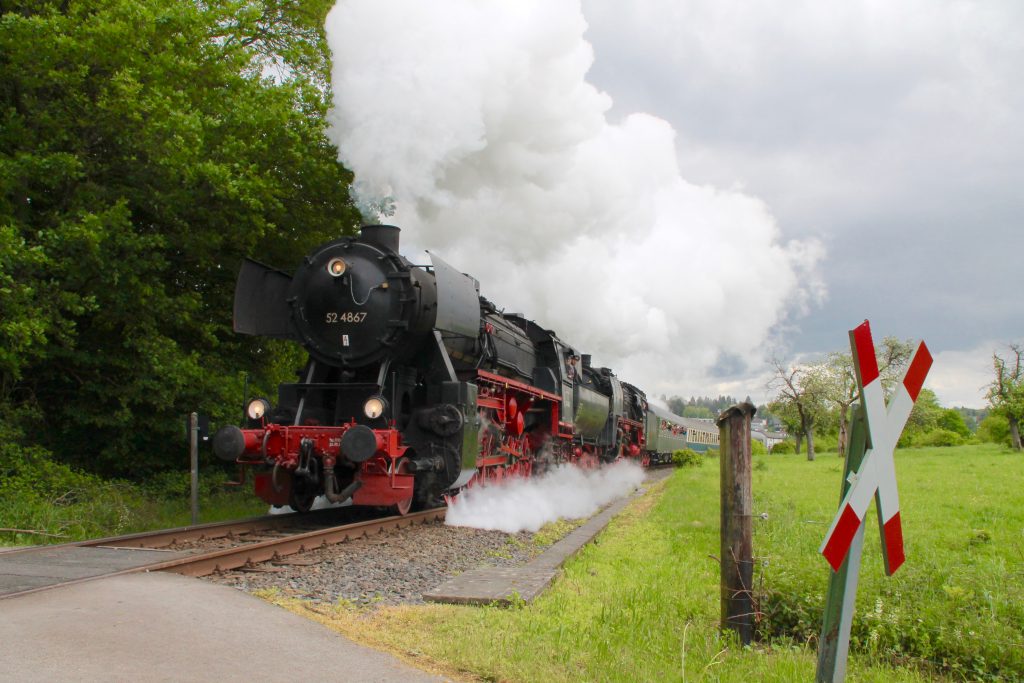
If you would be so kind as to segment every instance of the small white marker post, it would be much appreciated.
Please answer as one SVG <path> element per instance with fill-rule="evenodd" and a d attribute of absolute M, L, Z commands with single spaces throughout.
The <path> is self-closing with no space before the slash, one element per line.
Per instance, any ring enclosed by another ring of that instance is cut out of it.
<path fill-rule="evenodd" d="M 932 363 L 932 358 L 925 344 L 921 343 L 894 394 L 886 406 L 869 324 L 867 320 L 849 333 L 861 401 L 856 410 L 845 465 L 840 509 L 819 549 L 833 569 L 826 598 L 816 679 L 820 683 L 839 683 L 845 679 L 849 642 L 864 534 L 863 520 L 872 498 L 876 500 L 886 574 L 892 575 L 905 560 L 893 452 Z"/>
<path fill-rule="evenodd" d="M 199 518 L 198 485 L 198 438 L 199 432 L 198 415 L 194 411 L 189 417 L 190 472 L 191 514 L 191 524 L 194 526 L 198 524 Z"/>

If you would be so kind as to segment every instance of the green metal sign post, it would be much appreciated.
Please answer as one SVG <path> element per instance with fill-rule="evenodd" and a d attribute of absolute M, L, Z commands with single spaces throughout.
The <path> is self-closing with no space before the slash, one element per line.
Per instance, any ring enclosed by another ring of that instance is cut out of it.
<path fill-rule="evenodd" d="M 826 594 L 824 615 L 818 650 L 817 683 L 836 683 L 845 679 L 847 656 L 864 536 L 864 525 L 861 525 L 854 539 L 847 556 L 838 570 L 830 574 L 828 589 Z M 858 403 L 851 406 L 853 416 L 848 448 L 845 459 L 840 497 L 840 502 L 845 498 L 851 486 L 851 477 L 860 467 L 868 445 L 863 407 Z"/>
<path fill-rule="evenodd" d="M 917 399 L 932 363 L 930 353 L 923 341 L 911 359 L 902 379 L 892 390 L 888 401 L 878 365 L 869 323 L 865 321 L 849 333 L 860 400 L 856 408 L 850 446 L 846 455 L 839 510 L 819 550 L 832 567 L 819 646 L 819 658 L 816 679 L 819 683 L 839 683 L 845 679 L 849 643 L 864 535 L 864 519 L 873 500 L 876 505 L 886 574 L 891 576 L 905 561 L 902 526 L 893 454 L 901 433 Z"/>

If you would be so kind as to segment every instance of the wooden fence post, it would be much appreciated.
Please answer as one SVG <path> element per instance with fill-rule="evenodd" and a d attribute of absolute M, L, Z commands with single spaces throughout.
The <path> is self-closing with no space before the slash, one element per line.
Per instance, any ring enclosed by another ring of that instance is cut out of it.
<path fill-rule="evenodd" d="M 753 638 L 754 604 L 752 592 L 753 573 L 752 522 L 753 509 L 751 481 L 751 419 L 757 409 L 750 403 L 742 403 L 731 407 L 722 413 L 716 421 L 720 431 L 721 567 L 721 628 L 736 630 L 743 645 L 749 644 Z"/>

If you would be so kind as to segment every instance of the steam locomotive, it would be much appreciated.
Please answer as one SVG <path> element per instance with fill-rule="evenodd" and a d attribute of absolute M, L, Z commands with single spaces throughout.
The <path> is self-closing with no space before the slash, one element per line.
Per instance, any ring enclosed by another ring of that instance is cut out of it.
<path fill-rule="evenodd" d="M 404 515 L 413 507 L 433 506 L 473 481 L 496 481 L 511 476 L 527 476 L 554 463 L 597 464 L 627 457 L 645 463 L 664 456 L 646 447 L 650 431 L 666 424 L 650 411 L 643 391 L 619 379 L 609 368 L 593 368 L 589 359 L 552 332 L 518 314 L 504 313 L 479 294 L 479 282 L 430 253 L 430 265 L 415 265 L 399 254 L 399 228 L 387 225 L 364 226 L 359 237 L 343 237 L 314 249 L 292 276 L 247 259 L 238 275 L 234 305 L 234 330 L 239 333 L 295 340 L 310 354 L 295 383 L 280 384 L 276 406 L 261 398 L 247 404 L 247 428 L 225 426 L 214 435 L 214 451 L 220 458 L 254 468 L 255 492 L 269 504 L 307 511 L 318 494 L 332 501 L 387 508 Z"/>

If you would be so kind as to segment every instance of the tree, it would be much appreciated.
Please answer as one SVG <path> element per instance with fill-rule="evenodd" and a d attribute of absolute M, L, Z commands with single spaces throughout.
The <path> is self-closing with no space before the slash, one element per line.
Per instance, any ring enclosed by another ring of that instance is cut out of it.
<path fill-rule="evenodd" d="M 922 388 L 915 402 L 898 442 L 898 447 L 905 447 L 919 444 L 923 436 L 939 428 L 945 411 L 938 402 L 936 394 L 928 388 Z"/>
<path fill-rule="evenodd" d="M 801 450 L 804 437 L 800 416 L 794 403 L 782 401 L 773 401 L 768 406 L 769 411 L 781 424 L 784 431 L 789 435 L 793 437 L 795 454 L 799 455 Z"/>
<path fill-rule="evenodd" d="M 703 419 L 714 419 L 716 416 L 709 407 L 702 405 L 686 405 L 680 415 L 684 417 Z"/>
<path fill-rule="evenodd" d="M 938 427 L 955 433 L 962 437 L 967 438 L 971 437 L 971 431 L 967 425 L 961 412 L 956 409 L 951 408 L 947 409 L 943 409 L 938 418 Z"/>
<path fill-rule="evenodd" d="M 1019 452 L 1022 448 L 1020 430 L 1020 423 L 1024 418 L 1024 366 L 1021 361 L 1024 354 L 1024 345 L 1014 343 L 1007 345 L 1010 352 L 1005 359 L 993 352 L 993 363 L 994 377 L 988 388 L 987 396 L 993 414 L 1005 417 L 1008 423 L 1012 447 Z"/>
<path fill-rule="evenodd" d="M 826 391 L 827 399 L 838 409 L 838 455 L 844 458 L 849 437 L 849 408 L 859 397 L 859 393 L 852 356 L 846 352 L 832 352 L 827 358 L 825 372 Z M 901 341 L 895 337 L 884 337 L 880 348 L 875 349 L 881 381 L 886 397 L 890 394 L 900 375 L 912 356 L 914 348 L 910 340 Z"/>
<path fill-rule="evenodd" d="M 980 441 L 985 442 L 1007 445 L 1011 444 L 1010 432 L 1008 422 L 1004 416 L 995 414 L 989 414 L 979 424 L 976 434 Z"/>
<path fill-rule="evenodd" d="M 768 389 L 776 395 L 770 406 L 772 413 L 779 416 L 796 437 L 798 453 L 801 436 L 807 440 L 807 457 L 809 461 L 815 460 L 814 441 L 814 426 L 827 412 L 827 372 L 824 364 L 800 365 L 786 368 L 778 360 L 774 361 L 775 374 L 768 384 Z"/>
<path fill-rule="evenodd" d="M 678 396 L 669 398 L 661 397 L 671 412 L 683 417 L 706 419 L 713 419 L 725 410 L 739 401 L 731 396 L 720 395 L 716 398 L 708 397 L 691 397 L 688 401 Z"/>
<path fill-rule="evenodd" d="M 234 336 L 230 323 L 234 278 L 242 258 L 249 255 L 287 268 L 316 243 L 351 231 L 359 220 L 347 194 L 351 178 L 325 136 L 327 54 L 321 28 L 328 3 L 266 2 L 99 0 L 89 3 L 0 1 L 0 29 L 0 420 L 17 413 L 26 438 L 81 466 L 107 474 L 146 474 L 180 455 L 182 415 L 195 409 L 221 416 L 241 401 L 241 371 L 249 371 L 257 385 L 271 387 L 298 359 L 284 343 Z M 268 62 L 283 67 L 277 80 L 263 76 Z"/>

